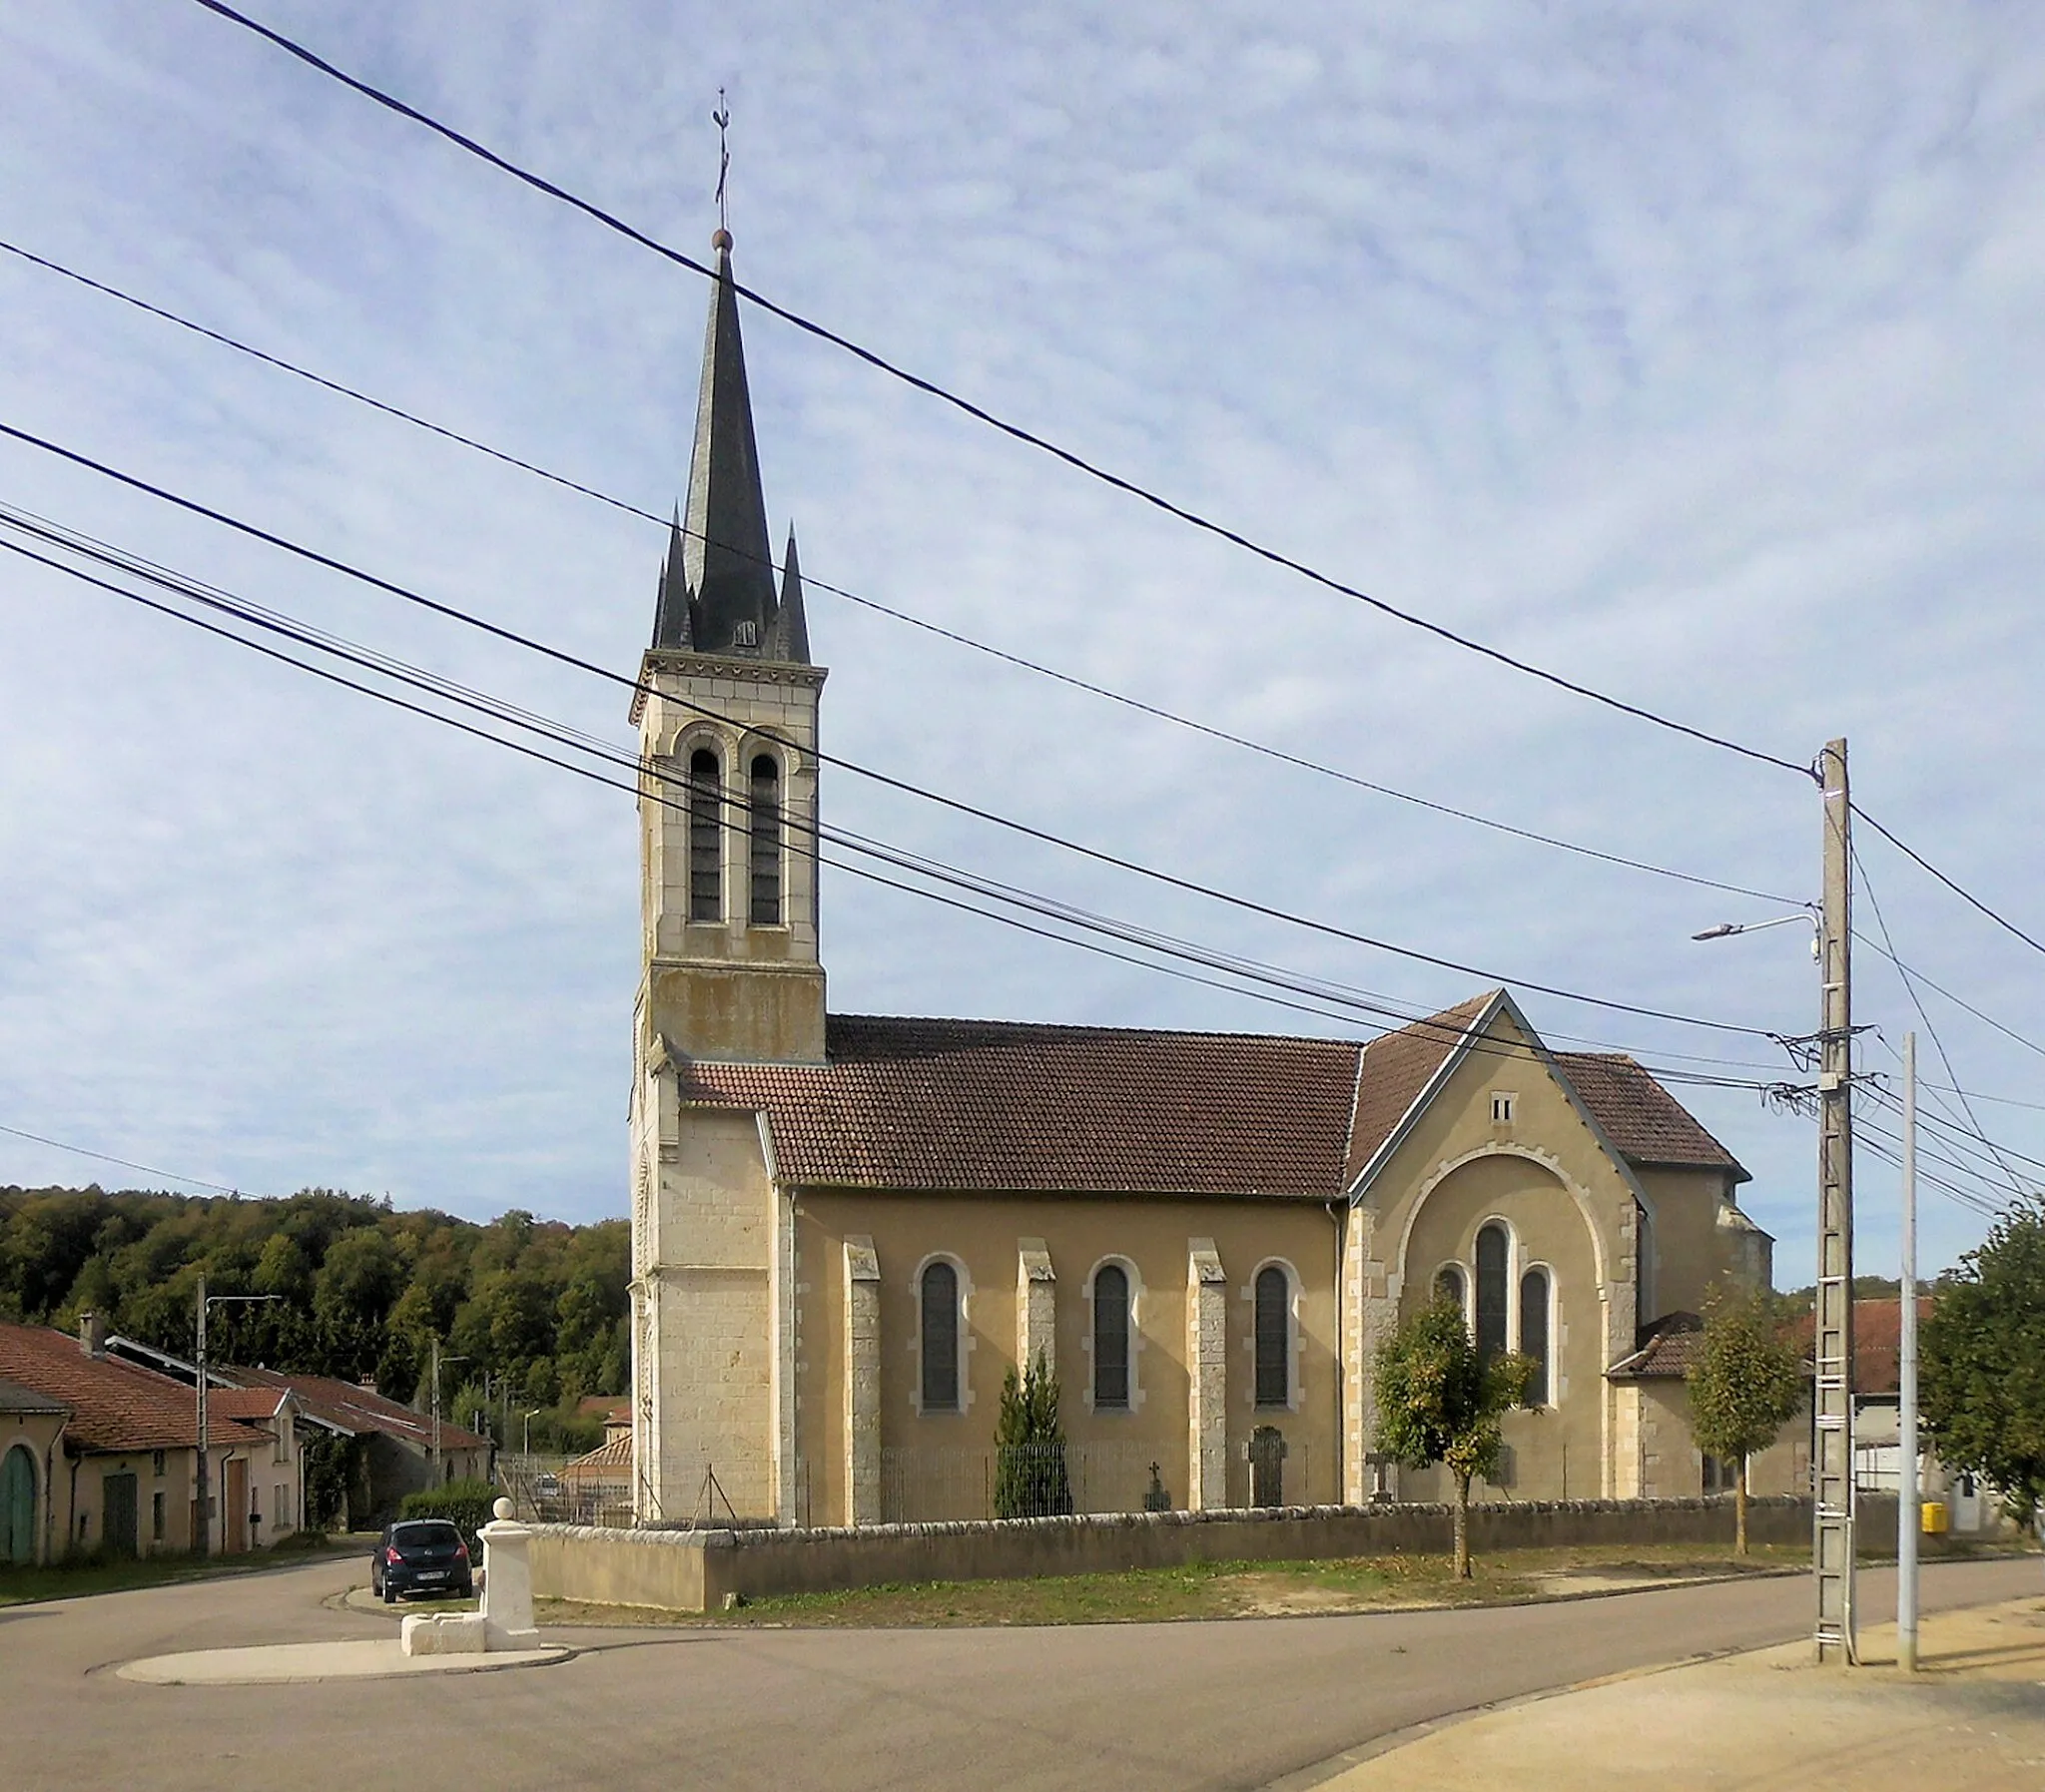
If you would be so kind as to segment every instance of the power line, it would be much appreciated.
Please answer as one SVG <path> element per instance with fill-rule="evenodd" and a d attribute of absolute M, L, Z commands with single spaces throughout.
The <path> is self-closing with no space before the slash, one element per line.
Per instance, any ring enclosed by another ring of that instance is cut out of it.
<path fill-rule="evenodd" d="M 0 1132 L 45 1146 L 192 1186 L 232 1195 L 248 1193 L 231 1186 L 179 1174 L 10 1126 L 0 1124 Z"/>
<path fill-rule="evenodd" d="M 176 574 L 95 544 L 86 547 L 46 525 L 28 531 L 256 626 L 522 728 L 542 733 L 559 745 L 600 756 L 634 780 L 614 779 L 315 665 L 3 539 L 1 548 L 350 690 L 628 794 L 642 795 L 641 779 L 686 787 L 688 782 L 599 741 L 585 746 L 559 725 L 367 649 L 363 650 Z M 1358 1011 L 1460 1039 L 1464 1031 L 1389 1004 L 1390 999 L 1219 952 L 989 880 L 852 835 L 783 815 L 784 822 L 825 842 L 884 859 L 891 867 L 950 884 L 958 889 L 1254 982 L 1342 1005 L 1340 1012 L 1197 975 L 1188 980 L 1355 1025 Z M 882 876 L 871 869 L 820 855 L 831 868 L 1146 968 L 1185 977 L 1175 966 L 1118 952 Z M 1699 1085 L 1762 1090 L 1770 1086 L 1747 1079 L 1643 1065 L 1660 1078 Z M 1475 1048 L 1522 1059 L 1539 1058 L 1532 1049 L 1479 1040 Z M 720 809 L 751 810 L 746 800 L 720 793 Z M 722 825 L 731 833 L 744 834 L 747 823 L 725 816 Z M 653 799 L 686 814 L 687 805 L 656 793 Z"/>
<path fill-rule="evenodd" d="M 1858 876 L 1882 936 L 1884 954 L 1896 968 L 1911 1002 L 1930 1037 L 1948 1077 L 1957 1089 L 1958 1079 L 1942 1040 L 1917 993 L 1911 974 L 1894 952 L 1894 944 L 1879 902 L 1858 853 L 1851 853 L 1852 869 Z M 1974 1133 L 1992 1152 L 1996 1151 L 1962 1092 L 1958 1098 Z M 1998 1158 L 1998 1163 L 2014 1188 L 2022 1191 L 2013 1171 Z"/>
<path fill-rule="evenodd" d="M 1855 929 L 1854 937 L 1893 965 L 1901 975 L 1925 986 L 2016 1043 L 2044 1057 L 2045 1048 L 1951 991 L 1914 966 L 1906 964 L 1880 943 Z M 1928 1088 L 1941 1086 L 1926 1082 L 1921 1085 Z"/>
<path fill-rule="evenodd" d="M 1101 864 L 1243 911 L 1466 975 L 1621 1012 L 1751 1037 L 1775 1038 L 1768 1029 L 1693 1016 L 1506 975 L 1290 911 L 1106 852 L 812 747 L 813 757 L 893 790 Z M 419 607 L 643 696 L 660 700 L 697 715 L 731 725 L 728 716 L 442 602 L 15 426 L 0 421 L 1 433 Z"/>
<path fill-rule="evenodd" d="M 2045 954 L 2045 944 L 1997 911 L 1923 857 L 1856 804 L 1851 804 L 1854 812 L 1892 846 L 1946 888 L 1999 926 L 2034 949 Z"/>
<path fill-rule="evenodd" d="M 1983 1217 L 1994 1218 L 2002 1209 L 1994 1200 L 1949 1181 L 1919 1164 L 1918 1173 L 1920 1180 L 1934 1187 L 1954 1202 Z M 1898 1150 L 1872 1137 L 1861 1140 L 1868 1150 L 1893 1167 L 1900 1168 L 1902 1160 Z M 1880 1134 L 1880 1138 L 1900 1142 L 1897 1135 L 1875 1126 L 1870 1122 L 1862 1122 L 1864 1130 Z"/>
<path fill-rule="evenodd" d="M 1094 479 L 1188 525 L 1406 625 L 1520 673 L 1616 711 L 1732 754 L 1805 777 L 1815 777 L 1813 769 L 1674 719 L 1588 686 L 1397 606 L 1159 494 L 982 406 L 733 280 L 733 292 L 787 323 L 850 354 L 870 366 Z M 292 39 L 217 0 L 196 0 L 196 4 L 269 41 L 297 60 L 652 253 L 708 279 L 719 279 L 715 271 L 590 202 L 512 162 L 468 136 L 341 69 Z"/>
<path fill-rule="evenodd" d="M 805 570 L 803 584 L 991 658 L 1193 733 L 1321 777 L 1514 838 L 1596 861 L 1759 901 L 1789 905 L 1798 898 L 1755 890 L 1563 839 L 1385 785 L 1213 725 L 975 638 L 902 609 L 819 578 Z M 1 239 L 0 250 L 81 286 L 410 425 L 634 517 L 700 539 L 702 532 L 611 494 L 308 368 Z M 779 578 L 786 569 L 770 555 L 763 558 L 743 548 L 728 549 L 740 557 L 765 566 Z"/>

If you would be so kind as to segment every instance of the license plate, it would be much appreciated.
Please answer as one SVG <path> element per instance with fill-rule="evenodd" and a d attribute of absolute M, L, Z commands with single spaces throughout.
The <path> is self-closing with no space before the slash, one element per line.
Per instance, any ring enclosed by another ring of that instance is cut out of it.
<path fill-rule="evenodd" d="M 425 1570 L 419 1572 L 416 1577 L 421 1581 L 444 1580 L 449 1577 L 449 1570 Z"/>

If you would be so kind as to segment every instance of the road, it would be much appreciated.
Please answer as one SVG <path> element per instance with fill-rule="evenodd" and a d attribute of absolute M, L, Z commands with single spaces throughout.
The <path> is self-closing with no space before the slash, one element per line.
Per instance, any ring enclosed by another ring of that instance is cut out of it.
<path fill-rule="evenodd" d="M 390 1635 L 390 1619 L 323 1603 L 364 1573 L 360 1563 L 332 1561 L 232 1578 L 0 1610 L 0 1786 L 18 1792 L 86 1792 L 95 1788 L 348 1788 L 392 1786 L 787 1788 L 1255 1788 L 1414 1723 L 1630 1668 L 1795 1637 L 1808 1622 L 1808 1581 L 1779 1577 L 1521 1607 L 1199 1623 L 980 1630 L 585 1629 L 557 1633 L 584 1651 L 562 1665 L 519 1671 L 277 1687 L 150 1687 L 110 1672 L 123 1659 L 196 1648 Z M 2034 1558 L 1928 1566 L 1921 1595 L 1927 1610 L 2037 1592 L 2042 1570 Z M 1893 1611 L 1890 1575 L 1862 1575 L 1869 1621 Z"/>

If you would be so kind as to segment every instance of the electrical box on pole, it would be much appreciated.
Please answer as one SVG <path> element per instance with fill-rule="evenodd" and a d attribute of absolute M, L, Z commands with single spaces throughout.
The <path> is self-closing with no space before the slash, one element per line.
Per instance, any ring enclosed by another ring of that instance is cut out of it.
<path fill-rule="evenodd" d="M 1818 1220 L 1813 1347 L 1813 1570 L 1816 1600 L 1815 1645 L 1819 1662 L 1844 1663 L 1855 1659 L 1853 1366 L 1851 908 L 1850 813 L 1845 740 L 1828 742 L 1819 762 L 1823 809 Z"/>

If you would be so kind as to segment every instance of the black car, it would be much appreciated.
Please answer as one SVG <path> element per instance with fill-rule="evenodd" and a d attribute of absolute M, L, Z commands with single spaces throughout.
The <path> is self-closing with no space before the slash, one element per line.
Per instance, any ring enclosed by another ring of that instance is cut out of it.
<path fill-rule="evenodd" d="M 472 1594 L 473 1582 L 469 1552 L 455 1523 L 442 1519 L 411 1519 L 387 1524 L 372 1555 L 371 1590 L 389 1604 L 408 1591 L 466 1598 Z"/>

